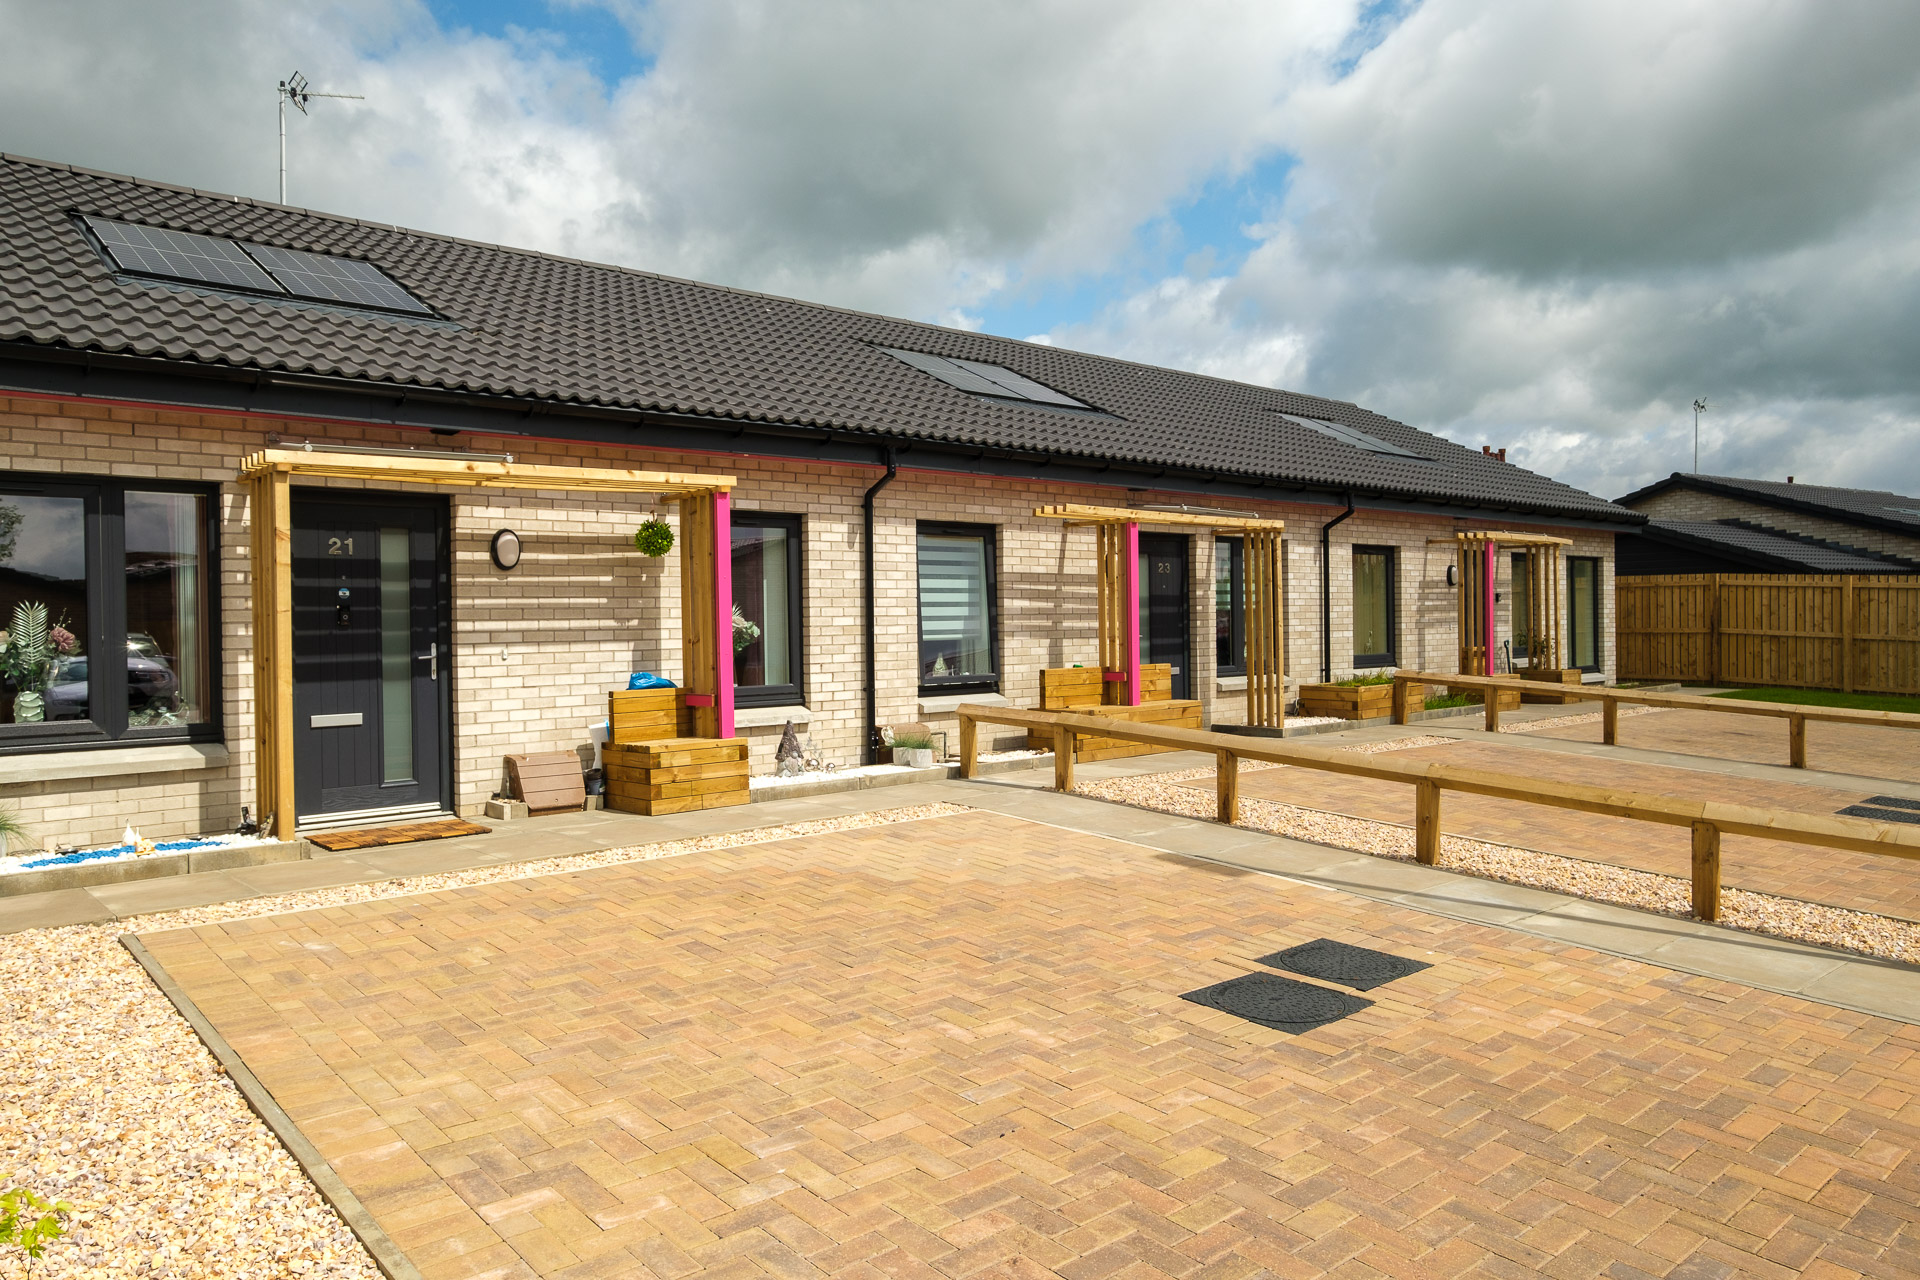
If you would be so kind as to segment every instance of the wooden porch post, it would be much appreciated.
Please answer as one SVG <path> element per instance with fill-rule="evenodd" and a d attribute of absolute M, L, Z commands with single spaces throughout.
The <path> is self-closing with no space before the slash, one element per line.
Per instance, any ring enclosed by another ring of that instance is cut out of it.
<path fill-rule="evenodd" d="M 681 533 L 683 685 L 696 736 L 712 738 L 733 737 L 733 680 L 730 497 L 725 489 L 687 495 L 681 499 Z"/>
<path fill-rule="evenodd" d="M 1485 675 L 1491 676 L 1495 674 L 1496 632 L 1495 612 L 1496 602 L 1496 569 L 1497 543 L 1490 538 L 1483 543 L 1483 580 L 1482 587 L 1483 619 L 1483 636 L 1485 648 Z"/>
<path fill-rule="evenodd" d="M 1122 579 L 1122 605 L 1124 612 L 1122 623 L 1124 676 L 1127 692 L 1127 705 L 1138 706 L 1142 703 L 1140 637 L 1139 522 L 1129 522 L 1124 525 Z"/>
<path fill-rule="evenodd" d="M 292 840 L 297 822 L 293 748 L 290 467 L 283 464 L 255 475 L 250 493 L 252 607 L 256 761 L 256 816 L 277 840 Z"/>

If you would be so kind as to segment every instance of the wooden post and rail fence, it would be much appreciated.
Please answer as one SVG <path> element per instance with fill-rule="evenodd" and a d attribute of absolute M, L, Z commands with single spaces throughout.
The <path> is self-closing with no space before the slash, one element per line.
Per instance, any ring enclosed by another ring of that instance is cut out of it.
<path fill-rule="evenodd" d="M 1788 724 L 1790 765 L 1795 768 L 1807 768 L 1806 725 L 1810 722 L 1850 724 L 1869 727 L 1920 729 L 1920 714 L 1841 708 L 1830 708 L 1683 694 L 1635 691 L 1596 686 L 1586 686 L 1562 695 L 1562 702 L 1602 702 L 1603 744 L 1618 745 L 1618 714 L 1620 705 L 1636 705 L 1785 720 Z M 1412 688 L 1440 684 L 1459 689 L 1515 689 L 1538 695 L 1542 686 L 1536 682 L 1508 677 L 1485 677 L 1400 671 L 1394 675 L 1393 723 L 1406 725 Z M 1498 732 L 1500 718 L 1498 698 L 1485 699 L 1484 724 L 1488 732 Z"/>
<path fill-rule="evenodd" d="M 1679 680 L 1692 683 L 1779 686 L 1897 694 L 1920 694 L 1920 575 L 1635 575 L 1616 578 L 1616 634 L 1619 677 L 1630 680 Z"/>
<path fill-rule="evenodd" d="M 1920 860 L 1920 830 L 1858 818 L 1807 814 L 1631 792 L 1437 763 L 1408 763 L 1339 749 L 1175 727 L 1120 721 L 1105 716 L 964 704 L 958 708 L 962 778 L 977 776 L 979 724 L 995 724 L 1052 735 L 1056 790 L 1073 789 L 1075 742 L 1081 735 L 1123 739 L 1171 750 L 1191 750 L 1213 755 L 1217 761 L 1216 819 L 1232 825 L 1239 817 L 1238 763 L 1241 759 L 1280 764 L 1351 776 L 1405 783 L 1414 787 L 1416 860 L 1436 866 L 1440 848 L 1443 794 L 1452 791 L 1691 829 L 1691 904 L 1696 917 L 1710 921 L 1719 918 L 1722 836 L 1728 834 L 1789 841 L 1816 847 Z M 1463 677 L 1413 676 L 1409 679 L 1460 683 Z M 1901 719 L 1920 723 L 1920 715 Z"/>

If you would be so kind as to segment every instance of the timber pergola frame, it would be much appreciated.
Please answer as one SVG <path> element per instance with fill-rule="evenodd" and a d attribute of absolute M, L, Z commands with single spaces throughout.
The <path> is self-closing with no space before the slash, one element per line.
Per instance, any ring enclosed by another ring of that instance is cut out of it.
<path fill-rule="evenodd" d="M 1285 521 L 1192 510 L 1175 512 L 1058 503 L 1035 508 L 1035 517 L 1064 520 L 1068 527 L 1094 526 L 1097 533 L 1098 595 L 1098 653 L 1104 679 L 1124 683 L 1127 706 L 1141 703 L 1139 539 L 1140 525 L 1194 526 L 1240 532 L 1246 537 L 1243 553 L 1247 724 L 1281 729 L 1285 713 L 1285 618 L 1281 548 Z"/>
<path fill-rule="evenodd" d="M 734 476 L 510 463 L 487 460 L 270 447 L 245 457 L 240 474 L 250 500 L 257 811 L 276 839 L 292 839 L 296 825 L 294 764 L 291 484 L 297 479 L 348 479 L 384 484 L 660 495 L 680 504 L 683 686 L 698 737 L 728 738 L 733 735 L 733 680 L 730 497 Z"/>
<path fill-rule="evenodd" d="M 1494 676 L 1492 657 L 1497 650 L 1496 602 L 1497 552 L 1502 545 L 1522 550 L 1525 560 L 1523 572 L 1527 582 L 1526 669 L 1530 675 L 1558 674 L 1561 669 L 1560 585 L 1561 548 L 1572 545 L 1571 539 L 1532 533 L 1475 530 L 1456 533 L 1458 566 L 1459 674 Z"/>

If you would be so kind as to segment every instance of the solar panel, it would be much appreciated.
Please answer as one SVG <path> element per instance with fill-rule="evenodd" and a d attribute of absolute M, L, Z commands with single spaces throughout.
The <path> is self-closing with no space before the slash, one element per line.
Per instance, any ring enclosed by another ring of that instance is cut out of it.
<path fill-rule="evenodd" d="M 1092 407 L 1002 366 L 980 361 L 946 357 L 892 348 L 880 347 L 882 351 L 963 391 L 998 399 L 1011 399 L 1081 409 Z"/>
<path fill-rule="evenodd" d="M 130 272 L 280 293 L 281 287 L 233 241 L 88 216 L 85 220 L 119 268 Z"/>
<path fill-rule="evenodd" d="M 1287 421 L 1361 450 L 1384 455 L 1405 457 L 1425 461 L 1421 455 L 1388 443 L 1359 430 L 1336 422 L 1269 410 Z"/>
<path fill-rule="evenodd" d="M 433 313 L 378 268 L 363 261 L 248 243 L 244 248 L 265 267 L 286 291 L 297 296 L 420 314 Z"/>

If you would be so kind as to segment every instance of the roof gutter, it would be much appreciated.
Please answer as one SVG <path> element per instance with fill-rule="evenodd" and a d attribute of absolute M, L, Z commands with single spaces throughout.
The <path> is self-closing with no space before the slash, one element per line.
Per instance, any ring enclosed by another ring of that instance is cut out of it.
<path fill-rule="evenodd" d="M 1332 529 L 1355 514 L 1354 495 L 1350 492 L 1345 495 L 1345 510 L 1321 526 L 1321 620 L 1322 654 L 1321 682 L 1331 681 L 1330 533 Z"/>
<path fill-rule="evenodd" d="M 864 701 L 866 736 L 864 764 L 875 764 L 881 741 L 877 722 L 876 663 L 875 503 L 876 496 L 897 477 L 897 463 L 894 450 L 890 445 L 882 450 L 886 473 L 863 493 L 864 536 L 863 541 L 863 605 Z"/>

